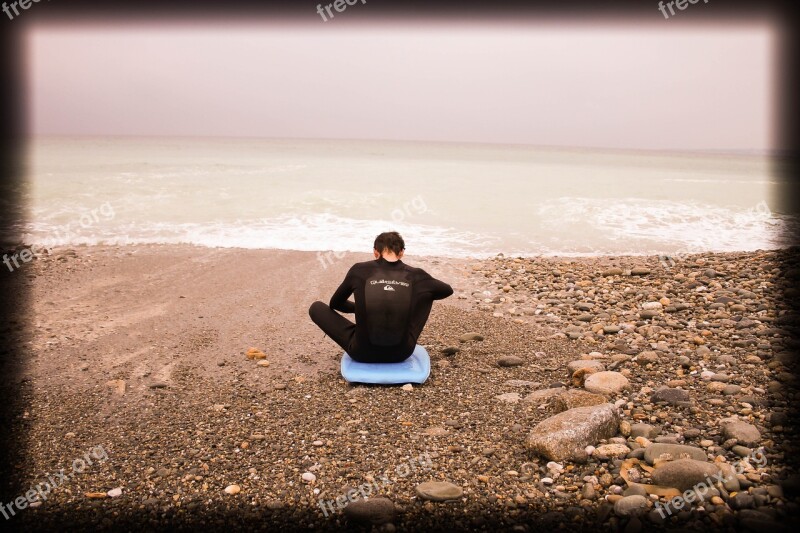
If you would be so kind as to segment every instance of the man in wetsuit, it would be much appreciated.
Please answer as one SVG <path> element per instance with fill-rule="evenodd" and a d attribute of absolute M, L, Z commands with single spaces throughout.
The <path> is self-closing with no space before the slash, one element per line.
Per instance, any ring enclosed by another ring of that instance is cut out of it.
<path fill-rule="evenodd" d="M 453 294 L 452 288 L 447 284 L 432 277 L 422 269 L 411 267 L 401 261 L 405 248 L 403 239 L 396 231 L 379 234 L 374 243 L 375 260 L 355 264 L 348 272 L 344 280 L 332 297 L 329 305 L 319 301 L 313 303 L 308 311 L 312 321 L 349 354 L 353 360 L 361 362 L 399 362 L 408 358 L 414 351 L 417 341 L 429 316 L 433 301 L 445 298 Z M 355 324 L 335 311 L 346 313 L 355 313 Z M 347 299 L 354 293 L 355 304 Z"/>

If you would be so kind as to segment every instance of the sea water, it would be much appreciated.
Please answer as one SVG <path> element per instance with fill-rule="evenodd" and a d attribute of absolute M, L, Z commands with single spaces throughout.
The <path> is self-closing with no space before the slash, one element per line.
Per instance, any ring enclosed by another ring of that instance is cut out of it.
<path fill-rule="evenodd" d="M 189 243 L 210 247 L 273 248 L 299 250 L 368 251 L 377 233 L 397 229 L 406 240 L 408 254 L 482 258 L 502 252 L 508 255 L 583 255 L 668 254 L 697 251 L 743 251 L 788 246 L 790 217 L 779 209 L 780 180 L 774 159 L 765 154 L 733 154 L 669 153 L 418 142 L 173 138 L 87 138 L 43 137 L 30 140 L 27 150 L 25 242 L 51 245 L 167 243 Z"/>

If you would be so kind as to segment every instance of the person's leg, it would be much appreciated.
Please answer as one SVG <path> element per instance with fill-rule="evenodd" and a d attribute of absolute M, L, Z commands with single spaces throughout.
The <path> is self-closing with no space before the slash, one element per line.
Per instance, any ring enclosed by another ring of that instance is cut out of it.
<path fill-rule="evenodd" d="M 326 334 L 343 349 L 347 351 L 355 332 L 355 324 L 339 314 L 323 302 L 317 301 L 312 304 L 309 309 L 309 315 L 313 322 Z"/>

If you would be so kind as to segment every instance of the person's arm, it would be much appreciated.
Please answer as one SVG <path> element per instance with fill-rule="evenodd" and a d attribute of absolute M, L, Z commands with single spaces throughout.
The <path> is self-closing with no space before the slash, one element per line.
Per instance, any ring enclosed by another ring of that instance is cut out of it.
<path fill-rule="evenodd" d="M 419 286 L 420 293 L 428 294 L 432 300 L 438 300 L 446 298 L 452 295 L 454 291 L 450 285 L 434 278 L 425 273 L 427 279 L 423 279 L 420 283 Z"/>
<path fill-rule="evenodd" d="M 348 299 L 353 294 L 354 290 L 352 268 L 348 273 L 341 285 L 340 285 L 331 298 L 329 305 L 334 310 L 344 313 L 355 313 L 355 304 Z"/>

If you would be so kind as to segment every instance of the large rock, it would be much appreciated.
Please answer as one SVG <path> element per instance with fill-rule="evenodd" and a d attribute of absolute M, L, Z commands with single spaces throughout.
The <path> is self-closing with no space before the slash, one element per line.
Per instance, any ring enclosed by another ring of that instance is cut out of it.
<path fill-rule="evenodd" d="M 616 394 L 626 389 L 630 386 L 627 378 L 620 373 L 611 371 L 605 371 L 601 372 L 597 372 L 588 376 L 584 384 L 584 388 L 590 392 L 603 395 L 611 395 Z"/>
<path fill-rule="evenodd" d="M 560 394 L 553 397 L 550 403 L 556 412 L 562 412 L 573 408 L 591 406 L 603 404 L 608 401 L 604 396 L 577 389 L 563 390 Z"/>
<path fill-rule="evenodd" d="M 719 472 L 718 467 L 713 463 L 705 461 L 699 461 L 691 459 L 680 459 L 661 464 L 653 470 L 651 475 L 653 484 L 676 488 L 682 491 L 688 490 L 701 483 L 711 486 L 715 480 L 714 476 Z M 707 477 L 712 483 L 706 481 Z"/>
<path fill-rule="evenodd" d="M 394 503 L 389 499 L 381 497 L 373 497 L 375 498 L 360 499 L 350 503 L 344 507 L 344 514 L 351 521 L 379 525 L 386 523 L 390 523 L 394 519 L 395 509 Z"/>
<path fill-rule="evenodd" d="M 463 490 L 458 486 L 449 482 L 433 481 L 429 481 L 417 485 L 416 492 L 421 499 L 435 501 L 446 501 L 459 499 L 463 494 Z"/>
<path fill-rule="evenodd" d="M 739 444 L 746 446 L 756 446 L 761 440 L 761 435 L 756 427 L 748 423 L 741 421 L 735 421 L 731 420 L 722 422 L 723 435 L 727 439 L 736 439 Z"/>
<path fill-rule="evenodd" d="M 526 443 L 529 451 L 553 461 L 572 460 L 585 460 L 587 456 L 585 448 L 596 443 L 601 440 L 616 436 L 619 424 L 619 415 L 617 409 L 611 404 L 607 403 L 599 405 L 574 408 L 555 415 L 543 421 L 533 428 L 529 435 Z"/>
<path fill-rule="evenodd" d="M 646 448 L 644 457 L 647 462 L 652 465 L 656 459 L 671 461 L 683 459 L 691 459 L 699 461 L 707 461 L 708 459 L 705 451 L 697 447 L 675 444 L 659 443 L 655 443 Z"/>

